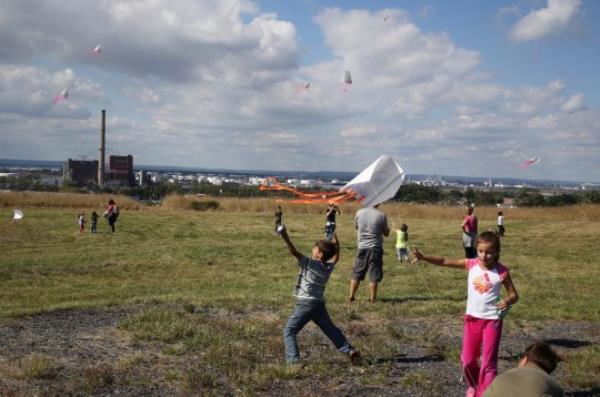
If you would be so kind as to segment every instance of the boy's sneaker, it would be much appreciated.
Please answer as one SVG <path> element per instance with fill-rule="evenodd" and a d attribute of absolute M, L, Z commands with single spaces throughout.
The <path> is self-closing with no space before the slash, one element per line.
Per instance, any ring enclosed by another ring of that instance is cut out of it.
<path fill-rule="evenodd" d="M 355 349 L 352 348 L 348 353 L 349 358 L 350 360 L 353 365 L 357 365 L 360 361 L 361 355 L 359 351 Z"/>

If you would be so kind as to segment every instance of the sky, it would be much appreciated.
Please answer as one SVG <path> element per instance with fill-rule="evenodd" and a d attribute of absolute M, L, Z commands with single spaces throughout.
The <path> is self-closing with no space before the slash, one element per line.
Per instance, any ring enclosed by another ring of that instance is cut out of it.
<path fill-rule="evenodd" d="M 73 158 L 98 158 L 101 109 L 107 110 L 107 140 L 108 154 L 133 154 L 134 164 L 258 170 L 360 171 L 382 154 L 394 156 L 408 174 L 450 175 L 586 181 L 600 182 L 600 78 L 597 71 L 600 58 L 600 3 L 592 0 L 459 0 L 448 1 L 268 0 L 3 0 L 0 4 L 0 158 L 54 160 Z M 526 170 L 518 165 L 535 156 L 542 160 Z M 345 70 L 351 72 L 352 84 L 346 88 L 340 80 Z M 67 88 L 69 97 L 53 102 Z"/>

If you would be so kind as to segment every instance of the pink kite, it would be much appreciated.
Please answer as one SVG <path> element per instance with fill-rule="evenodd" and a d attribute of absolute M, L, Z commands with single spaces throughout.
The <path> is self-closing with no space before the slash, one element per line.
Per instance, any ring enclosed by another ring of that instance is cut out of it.
<path fill-rule="evenodd" d="M 92 55 L 100 55 L 100 54 L 102 50 L 102 45 L 100 44 L 98 44 L 95 48 L 89 51 L 89 54 Z"/>
<path fill-rule="evenodd" d="M 520 165 L 520 168 L 527 169 L 531 166 L 539 163 L 542 160 L 539 158 L 535 157 L 526 161 Z"/>
<path fill-rule="evenodd" d="M 54 104 L 64 100 L 67 100 L 69 96 L 69 91 L 67 87 L 60 92 L 60 94 L 54 97 Z"/>
<path fill-rule="evenodd" d="M 311 83 L 309 82 L 303 82 L 298 89 L 299 92 L 304 92 L 309 90 L 311 85 Z"/>
<path fill-rule="evenodd" d="M 348 92 L 350 89 L 352 84 L 352 80 L 350 71 L 346 70 L 345 70 L 341 78 L 341 84 L 344 91 L 344 92 Z"/>

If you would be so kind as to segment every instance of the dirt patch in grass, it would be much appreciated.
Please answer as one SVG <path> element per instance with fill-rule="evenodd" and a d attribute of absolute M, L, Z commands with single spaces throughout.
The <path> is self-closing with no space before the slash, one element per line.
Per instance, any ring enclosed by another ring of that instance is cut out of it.
<path fill-rule="evenodd" d="M 461 340 L 460 318 L 383 318 L 367 311 L 353 309 L 339 319 L 339 325 L 363 354 L 362 364 L 352 367 L 345 357 L 335 350 L 316 327 L 308 325 L 299 336 L 303 362 L 301 366 L 291 367 L 284 365 L 282 331 L 286 313 L 256 308 L 233 312 L 223 309 L 192 306 L 188 304 L 162 304 L 124 307 L 104 310 L 60 310 L 33 316 L 0 320 L 0 395 L 15 396 L 36 395 L 96 395 L 143 396 L 230 395 L 300 396 L 308 395 L 363 396 L 409 395 L 414 396 L 463 395 L 465 387 L 461 380 L 458 358 Z M 599 385 L 595 377 L 599 364 L 600 323 L 526 323 L 510 322 L 505 325 L 499 364 L 501 372 L 515 366 L 518 355 L 528 344 L 536 340 L 545 340 L 552 345 L 564 359 L 554 375 L 569 393 L 598 390 Z M 187 323 L 190 327 L 181 333 L 176 326 L 167 337 L 150 334 L 165 321 Z"/>

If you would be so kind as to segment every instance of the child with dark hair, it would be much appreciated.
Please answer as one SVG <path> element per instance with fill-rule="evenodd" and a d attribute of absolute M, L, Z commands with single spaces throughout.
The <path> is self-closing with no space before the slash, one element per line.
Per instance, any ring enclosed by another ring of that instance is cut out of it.
<path fill-rule="evenodd" d="M 335 232 L 336 226 L 336 214 L 340 214 L 339 208 L 333 203 L 329 203 L 326 213 L 326 222 L 325 229 L 326 239 L 331 241 Z"/>
<path fill-rule="evenodd" d="M 510 306 L 518 301 L 518 294 L 513 284 L 508 268 L 499 262 L 500 256 L 500 240 L 497 234 L 487 230 L 479 235 L 476 242 L 477 258 L 453 259 L 425 255 L 415 248 L 414 254 L 417 260 L 423 260 L 435 265 L 464 269 L 468 270 L 468 296 L 466 312 L 464 318 L 464 330 L 461 360 L 468 386 L 466 397 L 480 397 L 491 383 L 497 374 L 497 362 L 504 315 Z M 501 285 L 508 291 L 508 295 L 501 299 Z M 480 366 L 479 361 L 480 352 L 482 354 Z"/>
<path fill-rule="evenodd" d="M 360 353 L 353 348 L 340 329 L 333 324 L 325 305 L 324 289 L 338 259 L 340 246 L 336 235 L 332 235 L 332 241 L 324 240 L 317 241 L 313 247 L 311 258 L 306 257 L 295 248 L 288 235 L 286 230 L 283 226 L 280 234 L 285 242 L 290 253 L 298 260 L 299 272 L 294 294 L 297 300 L 293 313 L 289 318 L 284 329 L 284 338 L 286 354 L 286 360 L 288 364 L 294 364 L 300 362 L 300 357 L 297 339 L 297 335 L 309 321 L 313 321 L 332 342 L 338 350 L 347 355 L 353 363 L 359 359 Z"/>
<path fill-rule="evenodd" d="M 93 210 L 91 217 L 91 233 L 96 233 L 97 231 L 97 226 L 98 214 L 94 211 Z"/>
<path fill-rule="evenodd" d="M 512 369 L 496 377 L 483 396 L 487 397 L 500 397 L 518 395 L 537 397 L 547 396 L 550 397 L 556 397 L 563 396 L 564 392 L 562 388 L 554 378 L 550 375 L 554 370 L 560 360 L 557 354 L 553 351 L 549 345 L 543 342 L 536 342 L 531 345 L 525 350 L 517 368 Z"/>
<path fill-rule="evenodd" d="M 505 231 L 504 222 L 504 218 L 503 211 L 499 211 L 498 213 L 497 222 L 497 232 L 499 236 L 504 236 Z"/>

